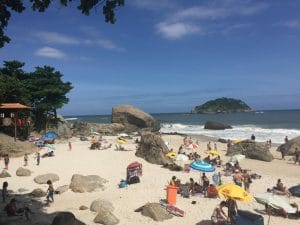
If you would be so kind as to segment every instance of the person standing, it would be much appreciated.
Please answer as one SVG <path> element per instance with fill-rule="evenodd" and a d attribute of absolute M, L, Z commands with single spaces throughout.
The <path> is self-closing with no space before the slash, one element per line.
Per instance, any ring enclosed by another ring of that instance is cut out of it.
<path fill-rule="evenodd" d="M 285 160 L 285 149 L 283 146 L 281 149 L 280 147 L 281 157 L 282 157 L 281 160 Z"/>
<path fill-rule="evenodd" d="M 2 199 L 4 203 L 6 202 L 7 192 L 8 194 L 7 190 L 8 186 L 8 182 L 4 181 L 6 182 L 3 182 L 2 195 Z"/>
<path fill-rule="evenodd" d="M 232 199 L 228 199 L 227 201 L 228 211 L 228 215 L 230 222 L 231 225 L 237 225 L 237 221 L 236 218 L 237 214 L 237 210 L 238 210 L 236 201 Z"/>
<path fill-rule="evenodd" d="M 295 164 L 298 162 L 300 166 L 299 155 L 300 157 L 300 152 L 297 147 L 296 149 L 295 147 Z"/>
<path fill-rule="evenodd" d="M 36 156 L 37 164 L 38 166 L 40 163 L 40 153 L 38 151 Z"/>
<path fill-rule="evenodd" d="M 68 145 L 68 150 L 71 151 L 72 149 L 72 144 L 69 140 Z"/>
<path fill-rule="evenodd" d="M 286 144 L 288 141 L 288 136 L 287 137 L 286 135 L 284 140 Z"/>
<path fill-rule="evenodd" d="M 251 135 L 251 140 L 254 141 L 255 141 L 256 138 L 254 134 Z"/>
<path fill-rule="evenodd" d="M 8 170 L 9 160 L 10 162 L 9 156 L 7 153 L 4 157 L 4 159 L 5 169 Z"/>
<path fill-rule="evenodd" d="M 24 166 L 27 166 L 28 164 L 28 156 L 27 152 L 24 156 Z"/>
<path fill-rule="evenodd" d="M 250 185 L 252 181 L 251 182 L 251 177 L 247 170 L 244 170 L 243 173 L 243 182 L 245 191 L 249 192 L 250 188 Z"/>
<path fill-rule="evenodd" d="M 53 198 L 54 192 L 54 188 L 52 183 L 51 180 L 48 180 L 47 182 L 48 186 L 46 200 L 47 198 L 47 203 L 51 202 L 50 201 L 50 198 L 53 203 L 54 201 L 54 196 Z"/>

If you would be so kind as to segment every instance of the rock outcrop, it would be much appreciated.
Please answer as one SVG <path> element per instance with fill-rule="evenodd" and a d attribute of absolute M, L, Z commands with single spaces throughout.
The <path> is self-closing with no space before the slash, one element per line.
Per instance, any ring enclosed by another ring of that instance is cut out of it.
<path fill-rule="evenodd" d="M 265 161 L 269 162 L 273 160 L 273 156 L 270 151 L 268 147 L 263 143 L 256 142 L 251 140 L 244 140 L 228 148 L 226 155 L 231 156 L 238 154 L 241 154 L 246 156 L 246 158 L 254 159 L 258 160 Z"/>
<path fill-rule="evenodd" d="M 55 217 L 53 220 L 51 225 L 86 225 L 86 224 L 82 222 L 77 219 L 76 218 L 73 213 L 69 212 L 59 212 Z"/>
<path fill-rule="evenodd" d="M 43 197 L 46 196 L 46 192 L 40 188 L 36 188 L 38 189 L 34 189 L 30 194 L 31 196 L 39 198 L 39 197 Z"/>
<path fill-rule="evenodd" d="M 147 203 L 147 204 L 143 206 L 136 210 L 134 211 L 139 212 L 143 213 L 141 214 L 143 215 L 151 218 L 156 221 L 163 221 L 169 219 L 171 219 L 173 216 L 163 207 L 158 203 Z"/>
<path fill-rule="evenodd" d="M 52 182 L 58 181 L 59 180 L 59 176 L 56 174 L 52 173 L 48 173 L 48 174 L 39 175 L 34 178 L 35 183 L 40 184 L 47 184 L 47 181 L 50 180 Z"/>
<path fill-rule="evenodd" d="M 97 223 L 99 223 L 105 225 L 115 225 L 119 223 L 119 219 L 111 212 L 107 210 L 101 209 L 98 213 L 96 217 L 94 218 L 94 222 Z"/>
<path fill-rule="evenodd" d="M 139 157 L 143 158 L 147 161 L 154 164 L 163 165 L 172 163 L 170 159 L 165 156 L 168 152 L 168 148 L 160 136 L 153 133 L 144 133 L 141 137 L 141 141 L 135 155 Z"/>
<path fill-rule="evenodd" d="M 286 154 L 284 155 L 294 155 L 295 153 L 296 148 L 297 148 L 299 152 L 300 150 L 300 136 L 297 137 L 290 140 L 286 143 L 281 145 L 277 148 L 277 151 L 282 151 Z"/>
<path fill-rule="evenodd" d="M 0 174 L 0 178 L 2 178 L 11 177 L 11 176 L 6 170 L 2 170 L 2 172 Z"/>
<path fill-rule="evenodd" d="M 114 207 L 113 207 L 112 203 L 104 199 L 99 199 L 95 200 L 91 203 L 90 210 L 94 212 L 100 212 L 100 210 L 108 211 L 112 212 L 114 211 Z"/>
<path fill-rule="evenodd" d="M 125 128 L 125 132 L 132 132 L 137 131 L 141 129 L 145 129 L 149 131 L 156 132 L 160 130 L 160 124 L 150 115 L 141 110 L 130 105 L 119 105 L 121 106 L 114 107 L 112 110 L 112 123 L 122 124 Z"/>
<path fill-rule="evenodd" d="M 125 131 L 125 129 L 124 125 L 118 123 L 106 124 L 87 123 L 87 122 L 78 121 L 73 124 L 73 134 L 76 136 L 86 136 L 90 135 L 91 130 L 99 133 L 105 135 L 117 135 L 117 134 Z"/>
<path fill-rule="evenodd" d="M 103 191 L 104 187 L 104 184 L 108 182 L 108 181 L 102 178 L 97 175 L 91 175 L 85 176 L 78 174 L 74 174 L 71 179 L 71 183 L 70 183 L 69 187 L 73 192 L 77 192 L 81 193 L 86 192 L 91 192 L 95 190 L 101 188 Z"/>
<path fill-rule="evenodd" d="M 219 130 L 230 129 L 233 128 L 229 125 L 221 122 L 215 121 L 207 121 L 204 126 L 204 129 Z"/>
<path fill-rule="evenodd" d="M 52 123 L 49 123 L 49 127 L 48 129 L 55 132 L 58 136 L 60 138 L 67 139 L 65 138 L 70 138 L 72 137 L 72 133 L 71 124 L 67 123 L 69 122 L 65 120 L 63 116 L 59 115 L 57 115 L 57 119 Z"/>
<path fill-rule="evenodd" d="M 31 175 L 31 171 L 28 169 L 26 169 L 21 167 L 17 169 L 16 174 L 18 176 L 30 176 Z"/>
<path fill-rule="evenodd" d="M 0 155 L 2 155 L 2 156 L 7 154 L 11 157 L 18 157 L 22 156 L 27 153 L 28 154 L 30 154 L 36 151 L 36 148 L 33 143 L 26 141 L 22 141 L 18 140 L 14 141 L 14 138 L 5 134 L 1 133 L 0 134 Z"/>
<path fill-rule="evenodd" d="M 61 194 L 67 191 L 68 191 L 69 187 L 69 185 L 64 185 L 60 186 L 55 189 L 55 193 L 57 194 Z"/>

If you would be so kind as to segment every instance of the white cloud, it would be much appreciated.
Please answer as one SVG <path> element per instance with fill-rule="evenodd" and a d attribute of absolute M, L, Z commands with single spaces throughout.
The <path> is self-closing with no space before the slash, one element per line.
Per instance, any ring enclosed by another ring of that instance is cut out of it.
<path fill-rule="evenodd" d="M 166 38 L 173 39 L 179 39 L 187 35 L 194 34 L 200 34 L 202 35 L 212 33 L 227 33 L 231 31 L 246 27 L 245 25 L 227 25 L 226 19 L 232 17 L 232 18 L 239 17 L 249 17 L 256 14 L 261 12 L 269 7 L 269 5 L 265 3 L 249 1 L 233 0 L 211 0 L 201 4 L 190 7 L 178 9 L 174 12 L 172 12 L 162 21 L 156 25 L 156 30 Z"/>
<path fill-rule="evenodd" d="M 116 51 L 125 51 L 125 49 L 121 48 L 116 45 L 111 41 L 107 39 L 98 39 L 90 40 L 92 39 L 87 39 L 83 41 L 85 42 L 83 43 L 90 45 L 94 45 L 99 46 L 105 49 Z"/>
<path fill-rule="evenodd" d="M 169 23 L 163 22 L 158 24 L 157 25 L 156 29 L 157 27 L 158 32 L 162 34 L 165 38 L 170 39 L 179 39 L 185 36 L 201 32 L 201 29 L 195 25 L 183 23 L 182 22 L 178 23 Z"/>
<path fill-rule="evenodd" d="M 59 59 L 66 58 L 66 54 L 59 50 L 54 48 L 48 47 L 47 46 L 42 48 L 41 48 L 36 51 L 35 54 L 35 55 L 44 57 L 55 58 Z"/>
<path fill-rule="evenodd" d="M 72 37 L 62 34 L 54 32 L 51 32 L 41 31 L 39 32 L 35 32 L 33 35 L 37 37 L 42 41 L 46 43 L 55 44 L 71 44 L 71 45 L 75 44 L 79 44 L 80 42 L 81 41 L 77 39 L 73 37 Z"/>
<path fill-rule="evenodd" d="M 288 21 L 282 22 L 275 24 L 278 25 L 283 26 L 291 28 L 300 28 L 300 20 L 292 20 Z"/>
<path fill-rule="evenodd" d="M 157 1 L 153 0 L 132 0 L 128 1 L 128 3 L 133 6 L 136 7 L 144 9 L 153 10 L 158 11 L 170 8 L 173 8 L 177 6 L 176 2 L 173 0 L 161 0 Z M 125 3 L 127 4 L 127 2 Z"/>

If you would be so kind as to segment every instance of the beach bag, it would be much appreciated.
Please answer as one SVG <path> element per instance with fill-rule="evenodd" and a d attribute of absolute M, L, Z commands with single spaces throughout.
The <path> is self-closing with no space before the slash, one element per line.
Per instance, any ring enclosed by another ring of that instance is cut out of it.
<path fill-rule="evenodd" d="M 140 180 L 138 176 L 132 176 L 134 177 L 130 177 L 127 181 L 127 182 L 130 186 L 130 184 L 140 183 Z"/>

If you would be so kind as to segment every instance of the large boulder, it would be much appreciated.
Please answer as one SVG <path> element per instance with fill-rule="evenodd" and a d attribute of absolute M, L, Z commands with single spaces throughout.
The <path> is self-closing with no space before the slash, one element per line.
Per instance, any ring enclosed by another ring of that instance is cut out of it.
<path fill-rule="evenodd" d="M 18 157 L 22 156 L 27 153 L 28 154 L 30 154 L 36 151 L 36 148 L 32 142 L 25 141 L 21 141 L 17 139 L 15 142 L 14 137 L 12 137 L 2 133 L 0 133 L 0 155 L 5 155 L 7 154 L 11 157 Z"/>
<path fill-rule="evenodd" d="M 2 172 L 0 174 L 0 178 L 2 178 L 11 177 L 11 176 L 6 170 L 2 170 Z"/>
<path fill-rule="evenodd" d="M 59 212 L 55 217 L 53 220 L 51 225 L 86 225 L 86 224 L 82 222 L 77 219 L 76 218 L 73 213 L 69 212 Z"/>
<path fill-rule="evenodd" d="M 246 156 L 246 158 L 254 159 L 258 160 L 265 161 L 269 162 L 273 160 L 273 156 L 270 151 L 268 147 L 263 143 L 256 142 L 251 140 L 244 140 L 228 148 L 227 151 L 226 155 L 231 156 L 238 154 L 241 154 Z"/>
<path fill-rule="evenodd" d="M 39 175 L 34 178 L 34 181 L 38 184 L 47 184 L 47 181 L 50 180 L 52 182 L 58 181 L 59 180 L 59 176 L 56 174 L 52 173 L 48 173 L 48 174 Z"/>
<path fill-rule="evenodd" d="M 130 132 L 137 131 L 141 129 L 146 129 L 153 132 L 156 132 L 160 130 L 160 124 L 150 115 L 141 110 L 130 105 L 119 105 L 121 106 L 113 107 L 112 112 L 112 123 L 116 123 L 123 124 L 126 132 Z"/>
<path fill-rule="evenodd" d="M 17 169 L 16 174 L 18 176 L 30 176 L 31 175 L 31 171 L 28 169 L 26 169 L 21 167 Z"/>
<path fill-rule="evenodd" d="M 91 203 L 90 210 L 94 212 L 100 212 L 101 210 L 113 212 L 114 211 L 114 207 L 113 207 L 112 203 L 104 199 L 98 199 L 96 200 L 95 200 Z"/>
<path fill-rule="evenodd" d="M 71 179 L 71 183 L 70 183 L 69 187 L 73 192 L 77 192 L 81 193 L 86 192 L 91 192 L 99 188 L 101 188 L 103 191 L 104 189 L 104 184 L 108 182 L 108 181 L 102 178 L 97 175 L 90 175 L 86 176 L 78 174 L 74 174 Z"/>
<path fill-rule="evenodd" d="M 167 211 L 165 207 L 163 207 L 158 203 L 147 203 L 147 204 L 143 206 L 136 210 L 134 211 L 139 212 L 141 212 L 143 216 L 146 216 L 151 218 L 156 221 L 163 221 L 167 219 L 171 219 L 173 216 Z"/>
<path fill-rule="evenodd" d="M 215 121 L 207 121 L 204 126 L 204 129 L 219 130 L 230 129 L 233 128 L 229 125 L 221 122 Z"/>
<path fill-rule="evenodd" d="M 153 133 L 144 133 L 141 137 L 140 145 L 139 146 L 137 150 L 135 155 L 139 157 L 143 158 L 147 161 L 154 164 L 163 165 L 167 164 L 172 163 L 171 160 L 165 155 L 169 152 L 168 148 L 160 136 Z"/>
<path fill-rule="evenodd" d="M 46 192 L 43 190 L 39 188 L 35 189 L 30 193 L 31 196 L 39 198 L 39 197 L 43 197 L 46 196 Z"/>
<path fill-rule="evenodd" d="M 50 121 L 48 129 L 56 133 L 57 133 L 59 138 L 70 138 L 72 137 L 72 133 L 71 124 L 67 123 L 69 122 L 65 120 L 63 116 L 59 115 L 57 115 L 57 119 L 53 121 Z"/>
<path fill-rule="evenodd" d="M 281 145 L 277 148 L 277 151 L 282 151 L 286 154 L 284 155 L 294 155 L 297 147 L 300 152 L 300 136 L 297 137 L 290 140 L 286 143 Z"/>
<path fill-rule="evenodd" d="M 97 215 L 94 219 L 95 224 L 96 223 L 99 223 L 105 225 L 115 225 L 119 223 L 119 219 L 111 212 L 109 210 L 101 209 L 100 210 Z"/>

